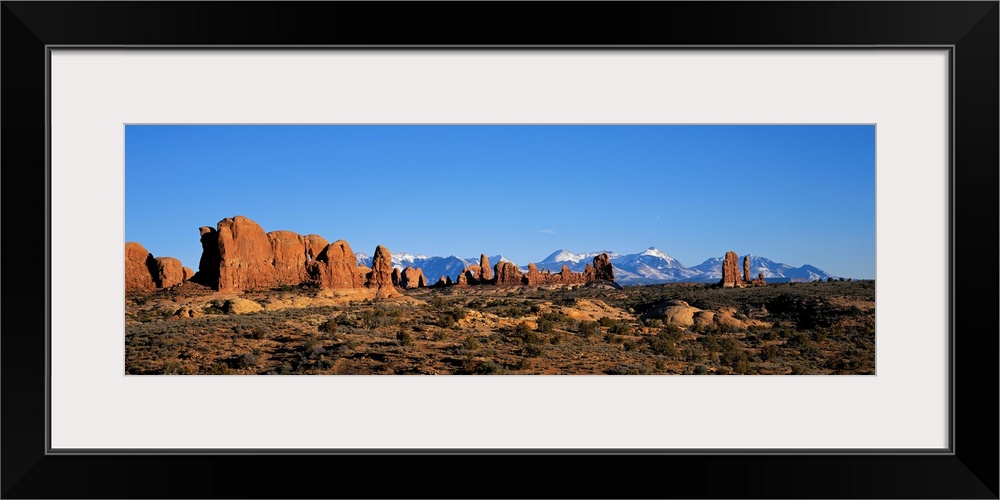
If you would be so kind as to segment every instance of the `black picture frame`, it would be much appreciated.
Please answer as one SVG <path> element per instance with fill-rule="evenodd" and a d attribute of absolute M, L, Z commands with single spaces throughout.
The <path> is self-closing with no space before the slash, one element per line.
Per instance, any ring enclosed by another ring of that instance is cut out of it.
<path fill-rule="evenodd" d="M 3 2 L 2 7 L 2 155 L 6 244 L 2 248 L 6 279 L 2 344 L 2 494 L 4 498 L 144 498 L 461 497 L 918 498 L 998 498 L 998 329 L 995 260 L 998 255 L 998 128 L 999 2 L 697 2 L 533 3 L 115 2 Z M 51 455 L 46 452 L 47 259 L 54 257 L 47 238 L 47 47 L 52 46 L 370 46 L 545 47 L 776 46 L 799 47 L 951 47 L 953 110 L 952 206 L 953 444 L 950 454 L 696 454 L 674 455 L 602 454 L 366 454 L 362 455 L 138 454 Z M 330 472 L 328 478 L 314 474 L 316 467 Z M 955 308 L 982 314 L 954 314 Z"/>

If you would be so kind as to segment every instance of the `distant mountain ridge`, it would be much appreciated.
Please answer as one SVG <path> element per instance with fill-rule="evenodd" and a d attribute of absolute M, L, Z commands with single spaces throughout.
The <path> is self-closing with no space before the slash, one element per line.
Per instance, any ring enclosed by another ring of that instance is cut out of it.
<path fill-rule="evenodd" d="M 408 267 L 421 268 L 430 285 L 436 283 L 443 276 L 448 276 L 455 280 L 464 269 L 473 265 L 479 265 L 479 257 L 469 258 L 460 258 L 456 256 L 441 257 L 437 256 L 429 257 L 422 254 L 414 255 L 404 252 L 391 253 L 391 259 L 393 267 L 402 269 Z M 371 268 L 372 257 L 362 252 L 355 252 L 358 263 Z M 501 255 L 488 256 L 491 267 L 502 260 L 510 261 Z"/>
<path fill-rule="evenodd" d="M 680 282 L 717 282 L 721 280 L 722 257 L 712 257 L 695 266 L 686 267 L 681 262 L 655 247 L 650 247 L 640 253 L 630 254 L 621 254 L 611 251 L 576 253 L 563 249 L 557 250 L 542 260 L 535 262 L 538 269 L 559 272 L 564 264 L 575 272 L 582 272 L 595 256 L 605 253 L 609 253 L 617 282 L 622 285 L 637 285 Z M 431 284 L 435 283 L 443 276 L 450 276 L 454 281 L 465 267 L 479 264 L 479 257 L 468 258 L 413 255 L 405 252 L 391 253 L 393 268 L 420 267 Z M 773 281 L 810 281 L 837 277 L 809 264 L 797 267 L 775 262 L 762 256 L 750 255 L 751 279 L 763 272 L 766 279 Z M 357 251 L 358 263 L 370 267 L 372 257 Z M 511 261 L 501 255 L 488 256 L 491 267 L 501 260 Z M 522 271 L 527 272 L 527 262 L 519 266 Z M 741 273 L 743 258 L 741 254 L 739 261 Z"/>

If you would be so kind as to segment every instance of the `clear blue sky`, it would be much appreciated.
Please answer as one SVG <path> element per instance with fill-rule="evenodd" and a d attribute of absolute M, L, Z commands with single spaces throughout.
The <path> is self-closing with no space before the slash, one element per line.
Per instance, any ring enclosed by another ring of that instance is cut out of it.
<path fill-rule="evenodd" d="M 604 250 L 635 254 L 653 245 L 691 267 L 729 250 L 768 258 L 797 267 L 808 263 L 840 277 L 873 278 L 875 263 L 875 126 L 855 126 L 491 125 L 178 126 L 126 125 L 125 203 L 125 241 L 138 241 L 156 256 L 173 256 L 197 271 L 200 249 L 198 228 L 238 214 L 249 217 L 269 231 L 281 229 L 348 241 L 354 250 L 371 254 L 377 244 L 415 254 L 465 257 L 501 254 L 523 267 L 563 248 L 577 253 Z"/>

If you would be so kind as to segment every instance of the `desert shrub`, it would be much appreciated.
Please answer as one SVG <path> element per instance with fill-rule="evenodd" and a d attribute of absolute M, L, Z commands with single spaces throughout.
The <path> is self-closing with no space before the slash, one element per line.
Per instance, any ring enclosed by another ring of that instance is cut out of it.
<path fill-rule="evenodd" d="M 554 322 L 545 318 L 541 318 L 538 322 L 537 331 L 544 333 L 551 333 L 554 329 Z"/>
<path fill-rule="evenodd" d="M 322 369 L 332 369 L 334 365 L 333 361 L 326 359 L 321 359 L 318 363 L 318 367 Z"/>
<path fill-rule="evenodd" d="M 357 321 L 357 315 L 352 312 L 344 312 L 337 316 L 336 321 L 337 324 L 345 326 L 355 326 Z"/>
<path fill-rule="evenodd" d="M 288 375 L 293 373 L 293 369 L 292 366 L 287 363 L 283 363 L 279 368 L 278 373 L 282 375 Z"/>
<path fill-rule="evenodd" d="M 518 337 L 523 339 L 531 332 L 531 328 L 528 324 L 524 322 L 519 322 L 516 326 L 514 330 L 514 334 Z"/>
<path fill-rule="evenodd" d="M 449 328 L 453 327 L 456 323 L 455 317 L 448 313 L 442 313 L 437 317 L 436 325 L 442 328 Z"/>
<path fill-rule="evenodd" d="M 799 348 L 808 344 L 809 342 L 809 337 L 806 333 L 795 332 L 788 337 L 786 341 L 785 345 L 791 348 Z"/>
<path fill-rule="evenodd" d="M 585 338 L 588 338 L 595 335 L 599 332 L 599 325 L 597 322 L 587 321 L 581 321 L 578 327 L 577 333 Z"/>
<path fill-rule="evenodd" d="M 400 312 L 397 310 L 392 310 L 379 307 L 366 310 L 362 312 L 360 317 L 362 322 L 363 327 L 370 329 L 374 329 L 382 327 L 395 325 L 399 323 Z"/>
<path fill-rule="evenodd" d="M 212 375 L 226 375 L 230 374 L 230 370 L 226 364 L 217 362 L 218 363 L 214 363 L 207 368 L 207 374 Z"/>
<path fill-rule="evenodd" d="M 449 336 L 447 330 L 439 330 L 434 332 L 432 337 L 434 341 L 443 341 L 447 340 Z"/>
<path fill-rule="evenodd" d="M 704 349 L 709 352 L 715 352 L 720 350 L 720 346 L 717 340 L 712 336 L 703 336 L 698 339 L 699 343 L 701 343 Z"/>
<path fill-rule="evenodd" d="M 625 351 L 636 351 L 638 348 L 638 343 L 630 340 L 623 343 L 623 347 Z"/>
<path fill-rule="evenodd" d="M 652 371 L 647 366 L 639 364 L 619 364 L 607 370 L 606 373 L 610 375 L 642 375 L 650 373 Z"/>
<path fill-rule="evenodd" d="M 543 343 L 543 339 L 536 332 L 528 330 L 520 337 L 523 342 L 527 344 L 539 344 Z"/>
<path fill-rule="evenodd" d="M 170 375 L 178 375 L 187 373 L 182 364 L 177 360 L 167 360 L 164 364 L 163 370 L 163 374 Z"/>
<path fill-rule="evenodd" d="M 632 332 L 632 327 L 627 322 L 623 321 L 618 321 L 609 327 L 609 333 L 623 335 L 630 335 Z"/>
<path fill-rule="evenodd" d="M 683 358 L 685 361 L 692 362 L 703 361 L 704 357 L 703 353 L 697 349 L 691 348 L 686 348 L 683 352 Z"/>
<path fill-rule="evenodd" d="M 471 351 L 479 349 L 481 345 L 476 338 L 472 335 L 468 335 L 465 339 L 462 344 L 462 348 Z"/>
<path fill-rule="evenodd" d="M 605 316 L 606 317 L 601 317 L 598 321 L 599 326 L 604 327 L 610 327 L 616 323 L 616 320 L 612 318 Z"/>
<path fill-rule="evenodd" d="M 779 352 L 776 346 L 770 345 L 763 348 L 759 351 L 758 356 L 762 361 L 767 361 L 776 359 L 779 355 Z"/>
<path fill-rule="evenodd" d="M 501 365 L 492 360 L 487 360 L 487 361 L 477 364 L 474 369 L 474 374 L 490 375 L 497 374 L 501 374 L 506 372 L 505 368 Z"/>
<path fill-rule="evenodd" d="M 739 351 L 736 356 L 729 360 L 729 366 L 733 369 L 734 373 L 741 374 L 747 374 L 751 372 L 751 366 L 748 357 L 744 351 Z"/>
<path fill-rule="evenodd" d="M 244 353 L 238 360 L 238 364 L 240 368 L 246 369 L 256 367 L 258 363 L 258 356 L 252 353 Z"/>
<path fill-rule="evenodd" d="M 694 367 L 694 374 L 697 375 L 705 375 L 709 373 L 709 372 L 706 366 L 702 365 L 699 364 Z"/>
<path fill-rule="evenodd" d="M 815 342 L 823 342 L 827 337 L 827 331 L 819 328 L 811 332 L 811 339 Z"/>
<path fill-rule="evenodd" d="M 318 331 L 329 334 L 333 334 L 337 332 L 338 321 L 334 319 L 330 319 L 318 325 Z"/>
<path fill-rule="evenodd" d="M 678 350 L 676 347 L 675 342 L 671 335 L 665 332 L 661 332 L 655 336 L 644 338 L 648 346 L 649 352 L 653 354 L 671 357 L 676 357 L 678 354 Z"/>
<path fill-rule="evenodd" d="M 401 346 L 407 346 L 412 344 L 412 338 L 410 334 L 403 330 L 399 330 L 396 335 L 396 339 Z"/>
<path fill-rule="evenodd" d="M 525 344 L 522 350 L 523 355 L 527 357 L 537 357 L 542 355 L 544 351 L 544 347 L 540 344 L 534 343 Z"/>

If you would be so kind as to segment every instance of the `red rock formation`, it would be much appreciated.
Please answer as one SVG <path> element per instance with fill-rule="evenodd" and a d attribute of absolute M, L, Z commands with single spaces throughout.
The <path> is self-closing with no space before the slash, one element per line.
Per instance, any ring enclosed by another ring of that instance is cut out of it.
<path fill-rule="evenodd" d="M 125 287 L 126 292 L 137 292 L 152 291 L 157 287 L 153 277 L 156 270 L 156 262 L 152 255 L 141 244 L 134 242 L 127 242 L 125 245 Z"/>
<path fill-rule="evenodd" d="M 440 287 L 451 286 L 453 283 L 450 277 L 445 275 L 442 275 L 440 279 L 434 286 L 435 287 Z"/>
<path fill-rule="evenodd" d="M 720 284 L 724 287 L 735 287 L 741 285 L 741 280 L 739 274 L 737 261 L 738 257 L 736 253 L 732 251 L 730 251 L 725 254 L 722 266 L 722 277 Z"/>
<path fill-rule="evenodd" d="M 220 258 L 219 254 L 218 233 L 216 229 L 208 226 L 204 226 L 199 229 L 202 248 L 202 255 L 199 262 L 199 270 L 192 279 L 192 281 L 208 286 L 214 289 L 218 289 L 219 281 Z"/>
<path fill-rule="evenodd" d="M 184 282 L 184 273 L 182 264 L 178 259 L 170 257 L 159 257 L 155 259 L 156 265 L 156 272 L 154 280 L 159 288 L 167 288 Z"/>
<path fill-rule="evenodd" d="M 750 282 L 751 286 L 765 286 L 766 284 L 764 273 L 759 273 L 758 277 L 752 281 Z"/>
<path fill-rule="evenodd" d="M 187 267 L 183 267 L 182 269 L 183 275 L 183 281 L 190 281 L 194 275 L 195 274 L 193 270 Z"/>
<path fill-rule="evenodd" d="M 615 282 L 613 265 L 611 264 L 610 257 L 607 253 L 603 253 L 594 257 L 592 267 L 589 263 L 583 272 L 584 282 L 588 283 L 593 282 L 602 281 Z"/>
<path fill-rule="evenodd" d="M 480 267 L 480 274 L 478 277 L 479 281 L 484 282 L 488 282 L 493 278 L 489 261 L 487 256 L 485 253 L 481 255 L 479 267 Z"/>
<path fill-rule="evenodd" d="M 463 269 L 462 273 L 466 278 L 468 284 L 481 284 L 481 279 L 482 271 L 479 265 L 471 265 Z"/>
<path fill-rule="evenodd" d="M 329 244 L 326 239 L 319 235 L 313 234 L 308 234 L 310 235 L 300 236 L 300 237 L 305 248 L 306 256 L 306 261 L 308 262 L 316 259 L 320 252 Z"/>
<path fill-rule="evenodd" d="M 421 268 L 406 267 L 402 272 L 400 282 L 401 286 L 406 289 L 410 289 L 426 287 L 426 279 Z"/>
<path fill-rule="evenodd" d="M 594 274 L 593 281 L 609 281 L 613 282 L 615 281 L 613 265 L 610 260 L 610 257 L 606 252 L 594 257 L 593 264 Z"/>
<path fill-rule="evenodd" d="M 583 274 L 572 272 L 568 266 L 563 265 L 560 272 L 554 276 L 555 283 L 560 284 L 580 284 L 585 283 L 585 278 Z"/>
<path fill-rule="evenodd" d="M 393 287 L 392 278 L 393 269 L 391 259 L 391 255 L 388 249 L 382 245 L 378 245 L 375 250 L 372 261 L 372 270 L 369 274 L 366 286 L 376 289 L 376 298 L 388 298 L 400 295 L 398 291 Z"/>
<path fill-rule="evenodd" d="M 454 284 L 457 286 L 468 286 L 469 282 L 466 271 L 463 271 L 458 277 L 456 282 Z"/>
<path fill-rule="evenodd" d="M 219 279 L 218 290 L 223 291 L 240 291 L 250 289 L 266 289 L 281 284 L 273 264 L 273 255 L 268 237 L 260 225 L 242 215 L 224 219 L 218 223 L 219 262 Z"/>
<path fill-rule="evenodd" d="M 524 280 L 525 284 L 533 286 L 539 284 L 540 278 L 540 274 L 537 267 L 534 263 L 529 263 L 527 272 L 524 276 Z"/>
<path fill-rule="evenodd" d="M 743 280 L 745 283 L 749 283 L 752 281 L 750 277 L 750 259 L 748 254 L 743 260 Z"/>
<path fill-rule="evenodd" d="M 370 270 L 357 266 L 357 260 L 349 244 L 343 240 L 339 240 L 324 247 L 307 267 L 309 277 L 324 288 L 336 289 L 351 288 L 359 288 L 365 285 L 365 275 Z"/>
<path fill-rule="evenodd" d="M 160 288 L 172 287 L 189 279 L 193 273 L 190 269 L 183 267 L 178 259 L 170 257 L 160 257 L 154 258 L 141 244 L 129 241 L 125 245 L 125 292 L 148 292 Z"/>
<path fill-rule="evenodd" d="M 301 236 L 291 231 L 280 230 L 267 233 L 266 235 L 270 243 L 275 278 L 279 284 L 298 284 L 308 280 L 308 274 L 306 270 L 307 250 L 305 242 Z"/>
<path fill-rule="evenodd" d="M 401 282 L 402 278 L 400 269 L 398 268 L 393 268 L 391 279 L 394 286 L 399 286 Z"/>
<path fill-rule="evenodd" d="M 514 263 L 506 261 L 501 261 L 496 264 L 494 268 L 495 280 L 495 284 L 499 286 L 512 286 L 521 285 L 523 280 L 523 274 Z"/>

